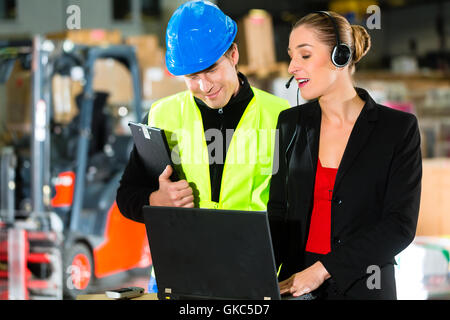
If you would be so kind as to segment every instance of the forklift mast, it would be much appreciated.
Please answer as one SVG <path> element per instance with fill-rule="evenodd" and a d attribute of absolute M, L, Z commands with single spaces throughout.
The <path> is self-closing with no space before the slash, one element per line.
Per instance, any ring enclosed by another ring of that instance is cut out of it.
<path fill-rule="evenodd" d="M 48 218 L 45 213 L 49 210 L 50 199 L 50 114 L 51 107 L 50 88 L 49 84 L 51 71 L 51 64 L 49 64 L 49 56 L 52 48 L 44 45 L 44 39 L 39 34 L 33 38 L 32 71 L 32 103 L 31 108 L 32 120 L 31 143 L 31 199 L 32 215 L 41 223 L 42 231 L 49 231 Z"/>
<path fill-rule="evenodd" d="M 80 214 L 83 207 L 83 192 L 85 185 L 85 174 L 87 166 L 92 119 L 94 96 L 93 82 L 94 74 L 94 64 L 98 58 L 114 58 L 126 64 L 129 68 L 133 81 L 133 96 L 134 98 L 133 105 L 137 122 L 142 118 L 141 103 L 141 89 L 139 69 L 134 50 L 131 46 L 114 45 L 106 47 L 94 47 L 89 49 L 87 55 L 87 60 L 84 68 L 86 83 L 84 87 L 82 104 L 79 121 L 79 135 L 77 149 L 78 164 L 76 170 L 76 176 L 73 203 L 70 220 L 69 231 L 76 232 L 79 228 Z"/>

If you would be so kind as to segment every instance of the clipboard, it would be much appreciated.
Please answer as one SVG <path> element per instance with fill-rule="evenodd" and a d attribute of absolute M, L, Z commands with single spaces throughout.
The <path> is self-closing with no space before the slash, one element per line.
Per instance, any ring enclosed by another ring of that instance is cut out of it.
<path fill-rule="evenodd" d="M 153 177 L 158 177 L 163 172 L 167 165 L 172 165 L 173 171 L 170 180 L 174 182 L 179 180 L 179 178 L 170 156 L 171 153 L 169 148 L 164 130 L 159 128 L 151 127 L 141 123 L 129 122 L 128 124 L 130 128 L 137 151 L 149 175 Z"/>

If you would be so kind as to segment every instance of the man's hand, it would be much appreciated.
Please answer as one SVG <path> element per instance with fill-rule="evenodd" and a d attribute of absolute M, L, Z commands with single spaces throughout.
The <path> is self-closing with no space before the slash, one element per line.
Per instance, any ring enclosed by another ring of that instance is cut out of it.
<path fill-rule="evenodd" d="M 168 165 L 159 177 L 159 189 L 151 194 L 149 198 L 149 204 L 153 206 L 159 206 L 180 207 L 193 208 L 194 206 L 193 199 L 194 201 L 193 191 L 186 180 L 182 180 L 175 182 L 170 181 L 170 177 L 173 172 L 172 166 Z"/>
<path fill-rule="evenodd" d="M 331 277 L 328 272 L 320 261 L 319 261 L 314 264 L 308 268 L 291 276 L 291 277 L 279 283 L 280 290 L 280 294 L 291 293 L 295 297 L 312 292 L 320 286 L 327 279 Z"/>

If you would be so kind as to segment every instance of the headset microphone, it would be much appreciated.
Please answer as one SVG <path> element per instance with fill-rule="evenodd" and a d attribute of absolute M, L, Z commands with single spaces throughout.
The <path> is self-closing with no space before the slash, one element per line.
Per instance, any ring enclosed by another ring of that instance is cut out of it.
<path fill-rule="evenodd" d="M 291 76 L 291 77 L 285 85 L 285 86 L 287 90 L 290 86 L 290 84 L 294 78 L 294 76 Z"/>
<path fill-rule="evenodd" d="M 294 78 L 294 76 L 291 76 L 291 77 L 285 85 L 286 89 L 289 89 L 291 83 Z M 297 105 L 299 105 L 299 88 L 297 88 Z"/>

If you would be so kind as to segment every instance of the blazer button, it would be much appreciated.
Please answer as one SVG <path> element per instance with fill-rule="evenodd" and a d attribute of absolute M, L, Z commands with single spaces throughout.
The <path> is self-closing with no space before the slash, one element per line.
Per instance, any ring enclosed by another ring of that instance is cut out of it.
<path fill-rule="evenodd" d="M 341 242 L 340 238 L 336 237 L 334 237 L 333 240 L 334 244 L 338 245 L 342 243 Z"/>
<path fill-rule="evenodd" d="M 342 204 L 342 200 L 338 198 L 335 198 L 334 201 L 335 204 L 340 205 Z"/>

